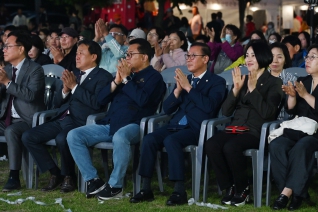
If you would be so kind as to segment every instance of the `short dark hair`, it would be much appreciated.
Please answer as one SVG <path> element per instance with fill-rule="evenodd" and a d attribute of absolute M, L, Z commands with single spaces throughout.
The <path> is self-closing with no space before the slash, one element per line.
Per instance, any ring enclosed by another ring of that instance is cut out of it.
<path fill-rule="evenodd" d="M 54 30 L 50 30 L 49 35 L 50 36 L 53 34 L 51 33 L 55 33 L 59 36 L 60 31 L 61 33 L 61 29 L 52 29 Z"/>
<path fill-rule="evenodd" d="M 301 50 L 301 42 L 298 37 L 297 37 L 293 35 L 289 35 L 285 37 L 282 41 L 283 44 L 287 44 L 288 43 L 294 47 L 297 45 L 299 45 L 299 46 Z"/>
<path fill-rule="evenodd" d="M 149 31 L 149 32 L 154 29 L 158 35 L 158 40 L 163 40 L 165 36 L 165 33 L 163 29 L 159 27 L 153 26 L 155 27 L 152 27 Z"/>
<path fill-rule="evenodd" d="M 274 35 L 277 39 L 277 42 L 281 42 L 282 37 L 281 36 L 279 33 L 276 32 L 272 33 L 268 36 L 268 40 L 270 37 L 270 36 Z"/>
<path fill-rule="evenodd" d="M 216 20 L 217 16 L 217 14 L 216 13 L 212 13 L 211 15 L 211 19 L 214 20 Z"/>
<path fill-rule="evenodd" d="M 78 46 L 83 45 L 81 44 L 88 46 L 88 50 L 90 54 L 96 54 L 97 56 L 96 61 L 95 61 L 98 66 L 101 60 L 102 50 L 100 45 L 94 41 L 86 39 L 83 40 L 82 40 L 78 42 Z"/>
<path fill-rule="evenodd" d="M 43 42 L 39 36 L 37 35 L 31 35 L 32 45 L 32 46 L 36 47 L 39 51 L 39 54 L 43 52 L 44 50 L 44 46 Z"/>
<path fill-rule="evenodd" d="M 9 25 L 5 27 L 3 31 L 3 32 L 7 31 L 7 30 L 11 32 L 12 31 L 16 30 L 18 28 L 13 25 Z"/>
<path fill-rule="evenodd" d="M 32 47 L 32 40 L 30 34 L 23 30 L 14 30 L 9 33 L 8 38 L 11 36 L 15 36 L 16 38 L 16 42 L 18 45 L 22 45 L 24 48 L 24 52 L 26 57 L 28 57 L 28 53 Z"/>
<path fill-rule="evenodd" d="M 270 50 L 274 49 L 272 48 L 277 48 L 281 49 L 285 58 L 285 62 L 283 67 L 284 69 L 288 68 L 292 66 L 292 60 L 291 60 L 289 52 L 287 46 L 285 44 L 277 42 L 274 43 L 270 45 Z"/>
<path fill-rule="evenodd" d="M 178 30 L 179 31 L 172 31 L 169 35 L 169 36 L 174 33 L 178 35 L 177 36 L 181 39 L 179 40 L 184 41 L 180 48 L 184 51 L 187 51 L 188 47 L 188 43 L 185 35 L 183 32 Z"/>
<path fill-rule="evenodd" d="M 309 46 L 307 50 L 307 54 L 311 51 L 309 50 L 316 49 L 318 52 L 318 44 L 314 44 L 310 46 Z"/>
<path fill-rule="evenodd" d="M 218 11 L 217 14 L 218 17 L 221 18 L 222 18 L 223 15 L 222 12 Z"/>
<path fill-rule="evenodd" d="M 308 32 L 304 31 L 303 31 L 299 33 L 299 35 L 302 34 L 304 34 L 307 44 L 307 47 L 309 47 L 310 43 L 310 34 Z"/>
<path fill-rule="evenodd" d="M 261 39 L 261 40 L 266 41 L 266 39 L 263 33 L 264 32 L 262 32 L 259 30 L 255 30 L 250 34 L 250 38 L 251 38 L 253 34 L 257 34 Z"/>
<path fill-rule="evenodd" d="M 253 19 L 253 16 L 251 15 L 247 15 L 246 18 L 250 21 L 254 20 Z"/>
<path fill-rule="evenodd" d="M 39 32 L 43 32 L 47 37 L 49 34 L 49 30 L 45 28 L 43 28 L 39 30 Z"/>
<path fill-rule="evenodd" d="M 199 40 L 203 40 L 205 44 L 206 43 L 209 41 L 209 37 L 208 37 L 204 35 L 198 35 L 195 39 L 195 41 Z"/>
<path fill-rule="evenodd" d="M 139 53 L 145 54 L 149 57 L 148 58 L 149 63 L 153 55 L 153 51 L 149 42 L 145 39 L 139 38 L 138 38 L 131 40 L 129 43 L 129 45 L 138 44 L 137 51 L 138 49 Z"/>
<path fill-rule="evenodd" d="M 111 30 L 113 28 L 119 28 L 124 35 L 127 36 L 128 34 L 128 30 L 124 25 L 120 24 L 112 24 L 111 26 L 110 24 L 109 30 Z"/>
<path fill-rule="evenodd" d="M 232 31 L 234 36 L 238 36 L 237 37 L 235 40 L 236 43 L 241 37 L 241 32 L 239 28 L 234 25 L 230 24 L 228 24 L 224 27 L 227 29 Z"/>
<path fill-rule="evenodd" d="M 247 45 L 244 51 L 244 58 L 246 58 L 246 55 L 247 51 L 250 47 L 252 48 L 257 61 L 259 65 L 259 69 L 266 68 L 271 64 L 273 60 L 273 56 L 268 44 L 262 40 L 251 40 Z"/>
<path fill-rule="evenodd" d="M 209 60 L 211 55 L 211 50 L 209 46 L 207 44 L 198 42 L 194 42 L 190 47 L 190 48 L 196 46 L 197 46 L 201 47 L 201 51 L 202 55 L 205 55 L 209 57 Z"/>

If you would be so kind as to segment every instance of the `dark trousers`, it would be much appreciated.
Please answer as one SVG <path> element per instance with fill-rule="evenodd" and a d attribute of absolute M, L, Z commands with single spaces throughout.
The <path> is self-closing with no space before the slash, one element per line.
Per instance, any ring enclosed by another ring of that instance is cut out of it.
<path fill-rule="evenodd" d="M 60 153 L 61 157 L 61 174 L 66 176 L 75 174 L 75 163 L 69 149 L 66 138 L 69 131 L 77 127 L 73 122 L 69 115 L 64 118 L 66 119 L 48 122 L 31 129 L 24 133 L 22 137 L 22 141 L 25 146 L 33 157 L 41 173 L 46 171 L 55 167 L 56 165 L 53 160 L 47 149 L 46 142 L 52 139 L 55 139 L 57 147 Z"/>
<path fill-rule="evenodd" d="M 241 193 L 245 188 L 248 184 L 247 165 L 247 158 L 242 152 L 248 149 L 259 149 L 259 138 L 255 137 L 255 136 L 248 133 L 240 134 L 229 134 L 224 132 L 220 132 L 209 139 L 205 143 L 205 151 L 216 175 L 217 181 L 221 190 L 226 189 L 235 184 L 236 189 L 236 193 Z"/>
<path fill-rule="evenodd" d="M 292 189 L 295 196 L 300 196 L 304 198 L 307 196 L 308 186 L 311 177 L 315 162 L 314 152 L 318 150 L 318 139 L 312 136 L 307 136 L 302 138 L 296 142 L 285 137 L 281 136 L 272 141 L 269 146 L 270 155 L 271 159 L 271 172 L 274 179 L 276 185 L 280 192 L 286 187 Z"/>
<path fill-rule="evenodd" d="M 152 133 L 145 136 L 142 143 L 139 174 L 143 177 L 151 178 L 153 174 L 154 169 L 157 156 L 157 152 L 162 150 L 163 147 L 165 147 L 168 155 L 169 171 L 169 179 L 173 181 L 184 181 L 184 169 L 185 171 L 184 162 L 184 155 L 183 148 L 189 145 L 197 145 L 199 137 L 199 132 L 196 132 L 191 129 L 185 129 L 175 132 L 168 131 L 166 126 L 159 129 Z"/>
<path fill-rule="evenodd" d="M 27 122 L 23 121 L 24 120 L 20 118 L 18 119 L 12 119 L 12 123 L 7 128 L 5 125 L 5 121 L 3 120 L 0 121 L 0 135 L 4 135 L 6 139 L 8 152 L 9 162 L 9 166 L 10 170 L 19 170 L 21 169 L 22 159 L 22 155 L 24 147 L 21 141 L 22 134 L 26 131 L 30 129 L 32 127 Z"/>

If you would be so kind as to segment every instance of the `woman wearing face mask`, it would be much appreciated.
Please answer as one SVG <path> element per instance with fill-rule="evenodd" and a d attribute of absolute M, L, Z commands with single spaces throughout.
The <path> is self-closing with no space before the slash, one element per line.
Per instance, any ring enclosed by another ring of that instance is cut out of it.
<path fill-rule="evenodd" d="M 270 34 L 268 38 L 268 43 L 271 44 L 276 43 L 274 42 L 279 42 L 280 43 L 282 38 L 278 33 L 274 32 L 275 33 Z"/>
<path fill-rule="evenodd" d="M 224 71 L 224 70 L 241 56 L 243 55 L 243 48 L 242 46 L 238 41 L 241 35 L 241 33 L 239 29 L 234 25 L 228 24 L 223 29 L 221 35 L 221 39 L 222 43 L 218 43 L 214 42 L 214 39 L 215 33 L 213 29 L 206 29 L 209 37 L 210 37 L 210 41 L 207 43 L 208 45 L 212 51 L 210 59 L 213 63 L 210 71 L 216 73 L 220 73 Z M 217 71 L 215 66 L 217 63 L 221 63 L 221 66 L 217 65 Z M 217 60 L 223 60 L 221 61 L 216 62 L 218 61 Z M 222 67 L 223 64 L 226 67 Z"/>
<path fill-rule="evenodd" d="M 222 106 L 222 113 L 226 116 L 234 116 L 233 120 L 230 126 L 241 126 L 250 130 L 237 134 L 233 133 L 219 132 L 205 142 L 205 150 L 209 160 L 215 173 L 218 184 L 221 190 L 226 190 L 225 196 L 222 198 L 221 203 L 229 205 L 238 206 L 244 205 L 249 199 L 250 190 L 249 185 L 249 180 L 247 172 L 247 158 L 242 152 L 248 149 L 258 149 L 262 124 L 276 119 L 278 106 L 280 105 L 283 94 L 281 88 L 282 84 L 281 80 L 273 76 L 266 70 L 273 58 L 269 47 L 266 42 L 258 41 L 251 41 L 247 46 L 245 52 L 245 59 L 249 73 L 247 76 L 241 74 L 240 68 L 236 67 L 232 72 L 233 80 L 233 86 Z"/>
<path fill-rule="evenodd" d="M 176 31 L 169 34 L 169 37 L 167 45 L 163 50 L 163 54 L 162 58 L 165 66 L 168 68 L 176 66 L 181 66 L 186 65 L 186 60 L 184 56 L 186 53 L 188 46 L 187 40 L 183 32 L 181 31 Z"/>
<path fill-rule="evenodd" d="M 38 35 L 31 35 L 32 43 L 32 47 L 30 51 L 28 53 L 28 57 L 29 55 L 30 59 L 39 64 L 42 66 L 42 65 L 51 64 L 53 63 L 50 57 L 42 53 L 44 49 L 44 47 L 43 43 L 41 39 Z"/>
<path fill-rule="evenodd" d="M 157 27 L 152 27 L 147 35 L 147 40 L 150 44 L 153 50 L 154 54 L 154 55 L 151 60 L 150 64 L 158 71 L 161 71 L 162 65 L 163 67 L 162 56 L 162 47 L 161 45 L 165 35 L 164 31 L 161 28 Z"/>
<path fill-rule="evenodd" d="M 49 30 L 44 28 L 42 29 L 40 29 L 39 32 L 39 36 L 41 39 L 44 45 L 44 52 L 42 53 L 46 54 L 49 50 L 49 45 L 47 41 L 47 39 L 49 35 Z"/>
<path fill-rule="evenodd" d="M 265 33 L 265 37 L 268 38 L 269 38 L 270 35 L 274 33 L 275 33 L 274 23 L 272 22 L 268 22 L 267 27 L 267 29 Z"/>

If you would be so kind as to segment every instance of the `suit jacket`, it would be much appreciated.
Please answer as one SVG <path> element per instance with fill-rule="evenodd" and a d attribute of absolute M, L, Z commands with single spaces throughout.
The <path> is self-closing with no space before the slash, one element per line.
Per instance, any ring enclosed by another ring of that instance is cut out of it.
<path fill-rule="evenodd" d="M 45 83 L 44 74 L 43 68 L 38 64 L 26 58 L 22 65 L 16 80 L 16 82 L 11 82 L 7 90 L 5 85 L 1 84 L 1 97 L 0 95 L 1 103 L 1 110 L 0 117 L 4 118 L 10 95 L 14 96 L 13 104 L 17 112 L 22 119 L 30 125 L 32 122 L 32 118 L 34 113 L 45 109 L 44 100 Z M 12 77 L 12 65 L 10 64 L 4 68 L 10 80 Z"/>
<path fill-rule="evenodd" d="M 287 104 L 287 100 L 285 106 L 286 112 L 292 115 L 297 115 L 300 117 L 302 116 L 307 117 L 314 120 L 318 122 L 318 107 L 312 108 L 304 99 L 299 96 L 297 92 L 296 93 L 296 103 L 295 107 L 289 110 Z M 299 77 L 297 81 L 299 82 L 301 81 L 304 85 L 308 93 L 310 93 L 311 92 L 312 82 L 312 77 L 313 76 L 309 75 L 305 77 Z M 318 89 L 317 87 L 312 91 L 311 95 L 315 96 L 315 106 L 317 106 L 318 104 Z M 318 138 L 318 132 L 313 135 L 317 138 Z"/>
<path fill-rule="evenodd" d="M 70 71 L 73 71 L 77 69 L 76 66 L 76 58 L 77 44 L 75 44 L 71 50 L 70 53 L 65 56 L 58 64 L 59 65 Z"/>
<path fill-rule="evenodd" d="M 263 74 L 258 78 L 256 88 L 250 93 L 249 91 L 247 94 L 247 89 L 248 76 L 246 76 L 244 84 L 239 93 L 237 97 L 234 97 L 232 89 L 229 93 L 227 98 L 222 106 L 222 111 L 223 115 L 227 116 L 231 116 L 234 111 L 234 117 L 233 121 L 230 125 L 241 126 L 246 126 L 250 128 L 249 132 L 257 137 L 261 136 L 260 135 L 261 129 L 263 123 L 275 120 L 277 117 L 277 111 L 280 104 L 282 100 L 283 94 L 281 86 L 282 86 L 282 81 L 280 78 L 272 76 L 269 72 L 265 70 Z"/>
<path fill-rule="evenodd" d="M 144 117 L 149 116 L 154 114 L 159 104 L 162 99 L 166 89 L 166 87 L 162 77 L 160 73 L 151 66 L 148 67 L 134 74 L 131 81 L 126 84 L 122 84 L 118 85 L 115 91 L 111 94 L 111 82 L 106 85 L 100 92 L 98 96 L 98 102 L 103 105 L 111 102 L 111 104 L 107 114 L 105 118 L 97 123 L 102 124 L 110 124 L 110 135 L 112 135 L 119 129 L 129 124 L 133 123 L 140 124 L 141 119 Z"/>
<path fill-rule="evenodd" d="M 75 125 L 80 126 L 85 125 L 87 117 L 92 114 L 95 114 L 101 111 L 103 105 L 100 104 L 97 100 L 97 96 L 99 92 L 107 83 L 111 82 L 113 77 L 110 73 L 105 70 L 98 67 L 95 67 L 88 75 L 82 83 L 78 85 L 73 94 L 70 92 L 67 97 L 63 100 L 62 93 L 63 85 L 57 93 L 54 98 L 54 106 L 59 107 L 58 114 L 55 118 L 51 120 L 56 120 L 60 118 L 63 113 L 67 110 L 69 110 L 71 119 L 72 119 Z M 77 77 L 80 72 L 77 68 L 76 70 L 72 70 Z"/>
<path fill-rule="evenodd" d="M 165 101 L 163 105 L 164 112 L 167 114 L 171 114 L 177 111 L 170 121 L 169 125 L 178 125 L 178 123 L 184 115 L 186 115 L 188 123 L 191 129 L 199 132 L 201 125 L 202 121 L 208 119 L 215 118 L 217 115 L 224 98 L 226 91 L 226 84 L 223 78 L 208 71 L 207 71 L 201 79 L 196 87 L 191 89 L 189 93 L 184 90 L 181 93 L 178 99 L 175 96 L 173 91 Z M 190 83 L 193 75 L 188 75 L 187 77 Z"/>

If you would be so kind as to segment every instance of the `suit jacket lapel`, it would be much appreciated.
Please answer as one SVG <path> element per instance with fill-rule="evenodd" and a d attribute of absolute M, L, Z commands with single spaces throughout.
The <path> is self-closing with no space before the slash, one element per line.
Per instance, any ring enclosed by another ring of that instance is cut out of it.
<path fill-rule="evenodd" d="M 211 72 L 207 71 L 204 75 L 200 80 L 196 88 L 197 91 L 199 91 L 203 89 L 208 82 L 211 75 Z"/>
<path fill-rule="evenodd" d="M 98 73 L 99 68 L 95 67 L 88 75 L 88 77 L 87 75 L 84 81 L 83 81 L 81 85 L 84 86 Z"/>
<path fill-rule="evenodd" d="M 22 65 L 20 71 L 19 69 L 19 73 L 16 80 L 17 84 L 21 84 L 22 80 L 24 76 L 29 70 L 29 61 L 26 59 L 28 58 L 26 58 Z"/>

